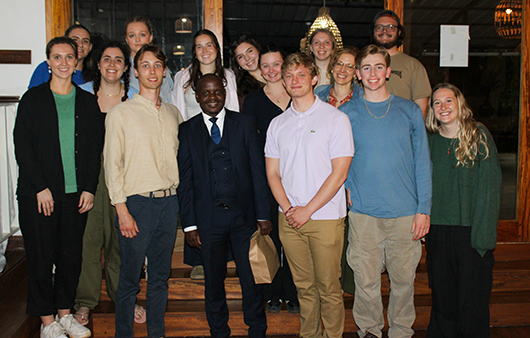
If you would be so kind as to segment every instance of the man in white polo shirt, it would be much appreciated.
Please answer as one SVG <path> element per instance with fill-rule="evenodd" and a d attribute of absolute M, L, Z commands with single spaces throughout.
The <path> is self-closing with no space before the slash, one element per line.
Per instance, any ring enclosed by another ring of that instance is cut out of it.
<path fill-rule="evenodd" d="M 280 207 L 279 218 L 279 232 L 297 289 L 300 306 L 300 336 L 305 338 L 322 337 L 342 337 L 344 325 L 344 308 L 339 279 L 346 213 L 346 203 L 343 185 L 354 153 L 352 133 L 348 117 L 337 109 L 314 96 L 313 87 L 318 81 L 317 68 L 312 58 L 302 53 L 294 53 L 287 57 L 282 66 L 282 79 L 287 91 L 292 98 L 292 106 L 272 121 L 267 132 L 265 152 L 268 181 L 272 192 Z M 324 327 L 323 334 L 321 328 L 321 319 Z"/>

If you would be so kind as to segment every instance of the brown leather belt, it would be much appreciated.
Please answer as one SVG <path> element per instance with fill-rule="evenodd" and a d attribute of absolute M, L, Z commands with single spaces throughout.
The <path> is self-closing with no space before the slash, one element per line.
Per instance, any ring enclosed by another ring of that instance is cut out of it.
<path fill-rule="evenodd" d="M 177 194 L 177 189 L 176 187 L 172 187 L 172 188 L 154 191 L 153 192 L 141 193 L 137 194 L 144 197 L 153 198 L 162 198 L 171 196 Z"/>

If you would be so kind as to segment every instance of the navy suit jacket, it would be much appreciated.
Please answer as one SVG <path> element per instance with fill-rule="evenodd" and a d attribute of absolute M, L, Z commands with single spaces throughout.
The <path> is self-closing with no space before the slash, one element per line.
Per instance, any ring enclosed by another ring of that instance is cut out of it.
<path fill-rule="evenodd" d="M 242 215 L 246 225 L 256 228 L 257 219 L 268 220 L 270 216 L 270 210 L 267 179 L 265 169 L 263 149 L 258 138 L 257 130 L 252 116 L 233 112 L 225 108 L 226 114 L 224 123 L 223 136 L 229 135 L 229 145 L 235 182 Z M 201 113 L 180 125 L 179 130 L 179 149 L 178 153 L 179 177 L 178 195 L 180 207 L 180 215 L 183 228 L 195 224 L 201 232 L 208 229 L 212 223 L 213 205 L 213 198 L 211 192 L 208 156 L 208 142 L 210 142 L 210 137 Z"/>

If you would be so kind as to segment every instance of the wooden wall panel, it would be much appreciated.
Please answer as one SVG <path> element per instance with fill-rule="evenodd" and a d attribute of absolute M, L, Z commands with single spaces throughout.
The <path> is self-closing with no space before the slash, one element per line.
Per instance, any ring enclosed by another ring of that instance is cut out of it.
<path fill-rule="evenodd" d="M 215 33 L 222 50 L 223 48 L 223 0 L 204 0 L 204 28 L 210 30 Z"/>
<path fill-rule="evenodd" d="M 72 24 L 72 0 L 46 0 L 45 4 L 46 14 L 46 36 L 47 42 L 53 38 L 58 36 L 62 36 L 67 28 Z"/>
<path fill-rule="evenodd" d="M 497 242 L 515 242 L 519 241 L 519 222 L 515 220 L 501 220 L 498 222 L 497 233 Z"/>
<path fill-rule="evenodd" d="M 530 123 L 530 45 L 530 0 L 523 0 L 523 20 L 521 48 L 521 79 L 520 102 L 519 154 L 518 163 L 519 163 L 518 178 L 517 215 L 517 219 L 519 223 L 519 240 L 526 241 L 530 241 L 530 145 L 530 137 L 529 133 Z"/>
<path fill-rule="evenodd" d="M 384 8 L 387 9 L 394 11 L 399 17 L 401 19 L 401 23 L 403 24 L 404 12 L 404 0 L 385 0 Z"/>
<path fill-rule="evenodd" d="M 384 3 L 384 8 L 387 9 L 394 11 L 398 16 L 401 20 L 401 23 L 404 27 L 404 0 L 385 0 Z M 398 49 L 400 50 L 398 51 L 403 51 L 403 45 L 401 45 Z"/>
<path fill-rule="evenodd" d="M 31 50 L 0 50 L 0 64 L 31 64 Z"/>

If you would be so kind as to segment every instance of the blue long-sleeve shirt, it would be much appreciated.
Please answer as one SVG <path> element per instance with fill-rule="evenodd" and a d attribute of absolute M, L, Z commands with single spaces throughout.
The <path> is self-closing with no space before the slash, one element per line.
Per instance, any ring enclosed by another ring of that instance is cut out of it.
<path fill-rule="evenodd" d="M 352 204 L 349 209 L 354 212 L 381 218 L 392 218 L 413 215 L 417 213 L 430 214 L 432 197 L 432 166 L 426 132 L 420 108 L 413 102 L 391 94 L 390 108 L 388 100 L 376 103 L 366 102 L 366 107 L 362 96 L 354 99 L 343 105 L 345 111 L 350 118 L 355 146 L 355 153 L 349 171 L 346 187 L 350 189 Z M 388 113 L 381 118 L 385 113 L 388 107 Z"/>

